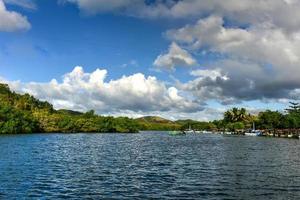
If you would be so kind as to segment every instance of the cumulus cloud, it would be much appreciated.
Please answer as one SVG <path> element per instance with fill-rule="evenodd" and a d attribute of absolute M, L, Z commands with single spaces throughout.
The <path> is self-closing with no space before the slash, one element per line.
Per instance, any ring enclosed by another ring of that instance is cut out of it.
<path fill-rule="evenodd" d="M 273 24 L 286 30 L 299 30 L 300 20 L 300 15 L 297 11 L 300 7 L 300 2 L 293 0 L 255 0 L 257 1 L 249 0 L 229 0 L 225 1 L 215 0 L 191 0 L 189 1 L 180 1 L 170 8 L 167 14 L 176 17 L 188 17 L 193 16 L 198 17 L 202 17 L 208 14 L 213 14 L 221 16 L 231 21 L 241 24 L 245 25 L 252 24 L 258 24 L 268 22 Z"/>
<path fill-rule="evenodd" d="M 188 66 L 197 61 L 190 56 L 202 52 L 206 52 L 219 56 L 215 62 L 207 63 L 202 62 L 203 71 L 197 71 L 191 72 L 195 79 L 185 83 L 179 84 L 182 90 L 190 91 L 199 99 L 203 100 L 216 99 L 226 104 L 257 99 L 262 100 L 296 98 L 300 87 L 300 11 L 300 1 L 294 0 L 229 0 L 225 1 L 215 0 L 198 0 L 180 1 L 174 0 L 139 1 L 115 0 L 108 4 L 107 1 L 85 0 L 68 0 L 77 4 L 82 11 L 93 14 L 109 12 L 139 17 L 159 18 L 164 17 L 175 19 L 180 18 L 186 18 L 190 21 L 198 21 L 179 28 L 167 31 L 165 35 L 172 41 L 176 42 L 171 45 L 167 53 L 159 55 L 154 62 L 154 66 L 174 70 L 176 66 Z M 184 45 L 186 49 L 179 48 Z"/>
<path fill-rule="evenodd" d="M 300 70 L 300 31 L 288 32 L 269 23 L 252 25 L 246 28 L 232 27 L 225 26 L 223 18 L 219 16 L 213 15 L 206 18 L 198 20 L 197 24 L 187 25 L 181 28 L 167 31 L 166 35 L 170 39 L 189 46 L 194 51 L 207 51 L 216 54 L 222 55 L 220 60 L 206 66 L 207 71 L 194 71 L 191 75 L 200 76 L 184 85 L 189 91 L 193 91 L 196 96 L 204 98 L 218 99 L 224 103 L 235 103 L 240 101 L 244 101 L 258 99 L 272 99 L 291 98 L 295 99 L 295 95 L 291 95 L 293 91 L 297 91 L 300 87 L 300 82 L 299 78 Z M 211 76 L 202 76 L 206 73 Z"/>
<path fill-rule="evenodd" d="M 177 0 L 157 0 L 153 1 L 141 0 L 63 0 L 65 1 L 77 4 L 80 10 L 86 13 L 90 14 L 105 13 L 109 12 L 129 15 L 131 16 L 157 18 L 159 17 L 178 18 L 201 18 L 210 14 L 215 14 L 237 23 L 245 25 L 269 22 L 288 31 L 293 30 L 299 30 L 300 20 L 300 14 L 298 11 L 300 8 L 300 2 L 296 0 L 229 0 L 225 1 L 215 0 L 191 0 L 187 1 Z"/>
<path fill-rule="evenodd" d="M 259 65 L 255 63 L 238 61 L 236 60 L 223 60 L 204 70 L 197 70 L 190 73 L 197 78 L 187 82 L 179 84 L 177 87 L 182 90 L 191 92 L 196 97 L 197 97 L 203 101 L 216 100 L 224 104 L 234 104 L 241 103 L 245 101 L 259 100 L 263 102 L 282 101 L 282 99 L 287 99 L 300 100 L 299 95 L 296 94 L 300 87 L 300 82 L 295 80 L 289 80 L 288 77 L 283 77 L 271 71 L 267 68 L 263 68 Z"/>
<path fill-rule="evenodd" d="M 211 16 L 205 19 L 201 19 L 194 25 L 186 25 L 185 27 L 175 30 L 169 30 L 166 35 L 172 40 L 189 44 L 191 48 L 198 49 L 204 48 L 214 52 L 216 52 L 243 59 L 246 59 L 263 63 L 268 63 L 277 66 L 289 65 L 291 67 L 300 61 L 300 46 L 299 48 L 300 41 L 300 32 L 295 32 L 292 34 L 287 34 L 280 29 L 276 28 L 269 24 L 258 25 L 252 26 L 246 29 L 225 27 L 223 19 L 218 16 Z"/>
<path fill-rule="evenodd" d="M 62 82 L 59 82 L 55 79 L 47 83 L 40 83 L 36 82 L 24 83 L 17 81 L 9 81 L 8 83 L 12 89 L 18 92 L 31 94 L 40 99 L 46 100 L 52 103 L 57 108 L 64 108 L 85 111 L 91 109 L 95 109 L 99 114 L 108 113 L 114 114 L 132 112 L 140 112 L 147 113 L 155 111 L 164 112 L 195 112 L 201 110 L 201 107 L 195 102 L 186 98 L 180 94 L 180 91 L 174 87 L 168 87 L 162 82 L 151 76 L 147 77 L 140 73 L 134 74 L 130 76 L 124 76 L 115 80 L 106 81 L 107 74 L 107 70 L 103 69 L 98 69 L 91 73 L 84 72 L 83 68 L 78 66 L 71 72 L 64 75 Z"/>
<path fill-rule="evenodd" d="M 162 54 L 157 57 L 153 64 L 157 67 L 166 69 L 173 70 L 178 66 L 192 66 L 196 64 L 197 63 L 195 59 L 185 50 L 183 49 L 175 43 L 173 42 L 170 46 L 168 51 L 166 54 Z"/>
<path fill-rule="evenodd" d="M 31 28 L 31 26 L 26 17 L 16 12 L 7 10 L 5 5 L 3 1 L 1 0 L 0 1 L 0 31 L 12 32 L 15 31 L 23 30 L 27 30 Z"/>

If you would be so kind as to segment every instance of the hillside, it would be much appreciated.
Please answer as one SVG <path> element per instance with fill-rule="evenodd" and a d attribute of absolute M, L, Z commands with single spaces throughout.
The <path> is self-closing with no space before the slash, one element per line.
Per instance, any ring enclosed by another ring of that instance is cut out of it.
<path fill-rule="evenodd" d="M 139 125 L 139 129 L 142 130 L 177 130 L 181 129 L 181 125 L 178 124 L 170 120 L 166 119 L 156 116 L 147 116 L 143 117 L 135 119 L 135 120 Z"/>
<path fill-rule="evenodd" d="M 142 122 L 151 123 L 159 123 L 172 124 L 176 124 L 172 121 L 161 117 L 155 116 L 143 116 L 145 117 L 138 118 L 136 119 Z"/>
<path fill-rule="evenodd" d="M 143 117 L 135 119 L 135 120 L 139 125 L 139 129 L 142 130 L 183 130 L 187 129 L 191 126 L 192 129 L 199 130 L 212 130 L 216 128 L 216 127 L 213 123 L 209 122 L 201 122 L 194 120 L 189 119 L 173 121 L 159 117 L 155 116 L 145 116 L 147 117 Z"/>
<path fill-rule="evenodd" d="M 66 110 L 55 110 L 51 104 L 39 100 L 28 94 L 21 95 L 11 91 L 8 86 L 8 85 L 0 83 L 0 133 L 33 133 L 38 132 L 42 133 L 55 132 L 61 132 L 65 133 L 78 132 L 137 132 L 138 124 L 133 120 L 126 117 L 120 117 L 116 118 L 112 117 L 106 117 L 95 115 L 93 110 L 85 113 L 81 113 L 76 111 Z"/>

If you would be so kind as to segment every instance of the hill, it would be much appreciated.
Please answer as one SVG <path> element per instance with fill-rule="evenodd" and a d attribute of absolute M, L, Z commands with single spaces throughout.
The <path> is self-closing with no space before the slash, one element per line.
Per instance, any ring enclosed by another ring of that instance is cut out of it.
<path fill-rule="evenodd" d="M 137 118 L 137 120 L 149 123 L 159 123 L 172 124 L 176 124 L 172 121 L 161 117 L 155 116 L 143 116 L 145 117 Z"/>
<path fill-rule="evenodd" d="M 62 114 L 75 115 L 75 116 L 78 115 L 76 116 L 81 115 L 84 113 L 80 112 L 71 110 L 63 109 L 59 109 L 58 112 Z"/>
<path fill-rule="evenodd" d="M 139 129 L 142 130 L 156 130 L 154 131 L 163 130 L 177 130 L 181 129 L 181 125 L 170 120 L 166 119 L 156 116 L 147 116 L 143 117 L 135 119 L 135 120 L 139 125 Z"/>
<path fill-rule="evenodd" d="M 147 116 L 139 118 L 135 119 L 135 120 L 139 125 L 139 129 L 142 130 L 156 130 L 154 131 L 163 130 L 183 130 L 187 129 L 191 126 L 192 129 L 199 130 L 212 130 L 216 128 L 216 126 L 211 122 L 202 122 L 194 120 L 189 119 L 173 121 L 163 118 L 156 116 Z"/>

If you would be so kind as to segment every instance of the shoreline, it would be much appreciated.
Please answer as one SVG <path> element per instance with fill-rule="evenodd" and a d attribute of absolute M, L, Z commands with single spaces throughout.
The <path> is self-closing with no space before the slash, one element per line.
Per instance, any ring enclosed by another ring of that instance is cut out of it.
<path fill-rule="evenodd" d="M 290 139 L 300 139 L 300 134 L 298 133 L 284 132 L 286 133 L 282 134 L 282 130 L 278 130 L 271 132 L 272 131 L 267 132 L 266 130 L 260 130 L 262 131 L 262 135 L 256 136 L 249 136 L 245 135 L 245 132 L 215 131 L 209 131 L 203 130 L 205 131 L 199 131 L 192 133 L 188 133 L 184 135 L 195 134 L 195 135 L 208 134 L 213 134 L 227 136 L 236 136 L 257 137 L 275 138 Z M 72 135 L 81 134 L 119 134 L 123 135 L 130 134 L 141 134 L 144 132 L 173 132 L 169 130 L 140 130 L 137 132 L 41 132 L 21 133 L 4 133 L 0 134 L 0 136 L 21 135 L 31 135 L 46 134 L 44 135 L 57 134 L 68 135 L 68 134 Z M 172 130 L 175 131 L 181 132 L 180 130 Z M 288 133 L 290 134 L 285 134 Z"/>

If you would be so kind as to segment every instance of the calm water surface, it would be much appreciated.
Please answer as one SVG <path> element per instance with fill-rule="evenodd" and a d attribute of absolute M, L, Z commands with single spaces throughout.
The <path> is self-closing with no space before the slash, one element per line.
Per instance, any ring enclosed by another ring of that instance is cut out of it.
<path fill-rule="evenodd" d="M 170 136 L 166 133 L 160 132 L 152 133 L 148 132 L 140 134 L 46 134 L 0 136 L 0 199 L 144 199 L 286 199 L 300 199 L 300 140 L 252 137 L 232 137 L 217 135 L 202 135 Z"/>

